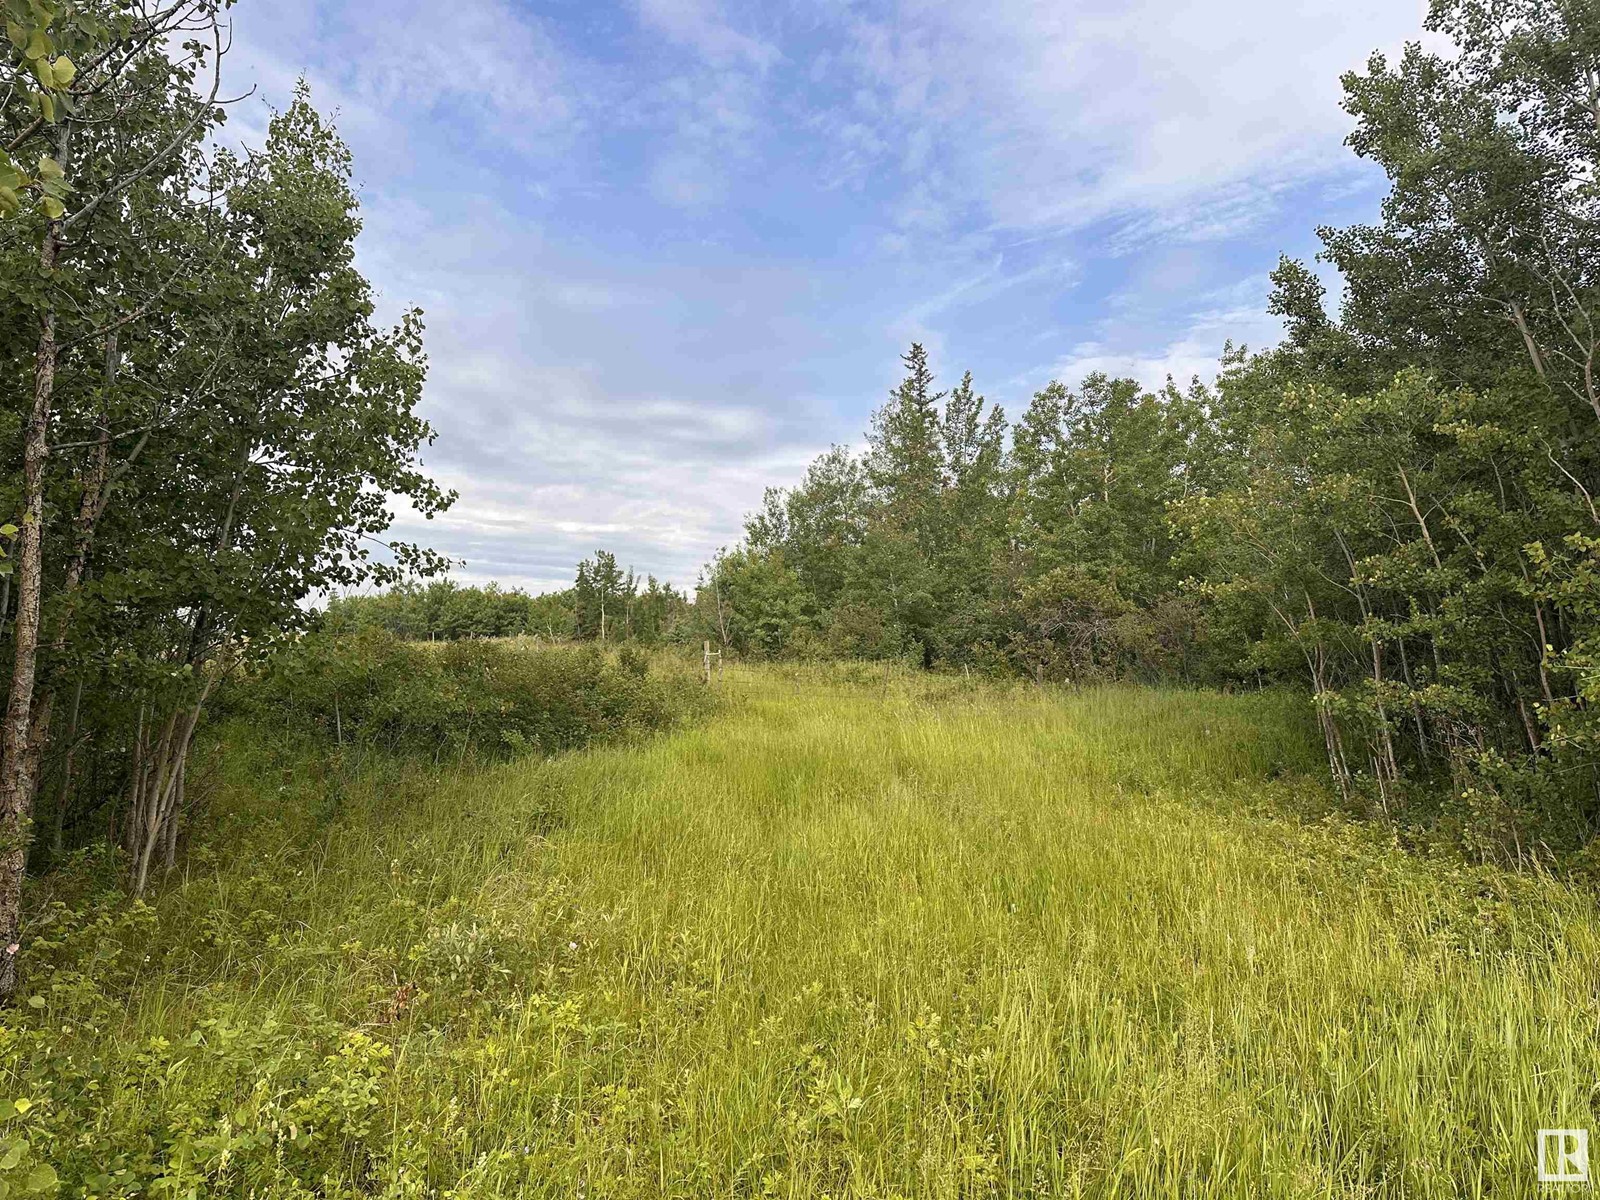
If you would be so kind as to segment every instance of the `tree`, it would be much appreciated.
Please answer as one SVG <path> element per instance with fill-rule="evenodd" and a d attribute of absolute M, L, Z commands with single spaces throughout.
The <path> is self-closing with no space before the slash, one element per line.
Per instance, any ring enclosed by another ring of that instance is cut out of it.
<path fill-rule="evenodd" d="M 14 932 L 39 764 L 56 739 L 56 697 L 72 695 L 55 817 L 60 829 L 72 801 L 73 765 L 87 753 L 119 759 L 121 809 L 112 814 L 129 857 L 131 889 L 143 891 L 159 858 L 172 862 L 183 805 L 187 754 L 211 693 L 241 656 L 263 653 L 310 617 L 303 601 L 314 593 L 442 566 L 428 551 L 392 543 L 378 556 L 396 495 L 430 516 L 452 499 L 431 484 L 418 459 L 433 431 L 415 415 L 425 374 L 420 313 L 408 313 L 394 330 L 374 327 L 371 289 L 353 266 L 358 220 L 348 153 L 302 91 L 272 123 L 264 149 L 244 156 L 207 150 L 206 132 L 216 106 L 189 91 L 193 69 L 142 43 L 131 48 L 139 88 L 130 97 L 101 92 L 73 111 L 76 145 L 87 153 L 76 195 L 117 200 L 72 213 L 48 297 L 54 341 L 47 426 L 52 451 L 33 478 L 24 458 L 13 502 L 36 517 L 38 554 L 20 565 L 39 612 L 13 626 L 12 713 L 7 754 L 11 853 L 0 876 L 0 916 Z M 4 344 L 12 369 L 38 374 L 38 356 L 14 336 Z M 0 262 L 0 281 L 28 280 L 11 243 Z"/>
<path fill-rule="evenodd" d="M 687 599 L 675 590 L 670 583 L 662 583 L 651 575 L 633 607 L 631 636 L 642 643 L 654 644 L 670 639 L 687 605 Z"/>
<path fill-rule="evenodd" d="M 0 752 L 0 1001 L 14 990 L 19 904 L 42 745 L 35 708 L 45 574 L 47 470 L 56 411 L 56 386 L 64 347 L 73 341 L 98 340 L 145 314 L 152 298 L 117 297 L 130 309 L 111 319 L 91 308 L 89 329 L 67 335 L 61 320 L 65 302 L 84 265 L 68 236 L 85 237 L 101 209 L 171 163 L 215 119 L 223 43 L 216 4 L 208 0 L 116 3 L 106 0 L 56 9 L 42 4 L 8 4 L 5 100 L 0 108 L 0 209 L 17 214 L 6 237 L 37 246 L 36 269 L 27 275 L 9 274 L 9 291 L 34 328 L 31 368 L 26 373 L 30 402 L 24 419 L 16 546 L 17 614 L 12 629 L 13 654 Z M 210 92 L 191 90 L 198 74 L 209 67 Z M 38 165 L 30 172 L 21 167 L 36 155 Z"/>
<path fill-rule="evenodd" d="M 407 564 L 430 570 L 438 562 L 414 548 L 390 545 L 395 563 L 373 558 L 372 548 L 390 525 L 390 496 L 404 496 L 428 516 L 450 501 L 423 473 L 416 457 L 433 432 L 415 413 L 425 375 L 420 313 L 408 312 L 392 331 L 373 327 L 370 288 L 354 267 L 354 244 L 360 228 L 347 150 L 311 105 L 303 86 L 289 108 L 272 120 L 263 154 L 247 161 L 220 154 L 215 168 L 227 197 L 222 228 L 233 249 L 228 262 L 195 288 L 176 319 L 194 324 L 191 347 L 213 330 L 226 352 L 206 403 L 185 409 L 183 438 L 166 426 L 141 459 L 146 533 L 142 560 L 101 582 L 106 595 L 114 578 L 134 611 L 166 613 L 167 633 L 141 644 L 149 676 L 149 742 L 135 750 L 146 778 L 136 783 L 127 829 L 136 892 L 143 890 L 157 845 L 178 815 L 178 779 L 205 702 L 229 656 L 303 622 L 302 599 L 316 591 L 393 578 Z M 189 480 L 182 506 L 162 505 L 154 489 L 161 478 Z M 195 371 L 215 369 L 203 356 Z"/>
<path fill-rule="evenodd" d="M 1434 55 L 1412 45 L 1394 66 L 1379 56 L 1345 79 L 1346 106 L 1359 122 L 1350 144 L 1385 168 L 1391 183 L 1379 224 L 1321 231 L 1326 257 L 1342 271 L 1346 293 L 1337 321 L 1325 311 L 1321 286 L 1305 267 L 1285 260 L 1274 275 L 1273 311 L 1287 318 L 1287 341 L 1267 354 L 1234 360 L 1223 379 L 1217 425 L 1233 459 L 1231 482 L 1190 514 L 1221 521 L 1210 540 L 1217 612 L 1250 643 L 1258 666 L 1281 637 L 1310 654 L 1306 661 L 1340 787 L 1371 792 L 1384 809 L 1404 798 L 1400 780 L 1443 770 L 1474 811 L 1461 819 L 1486 853 L 1505 841 L 1528 853 L 1528 835 L 1580 841 L 1594 822 L 1596 764 L 1554 733 L 1552 715 L 1579 710 L 1587 607 L 1569 585 L 1585 575 L 1600 460 L 1594 368 L 1595 169 L 1600 130 L 1593 101 L 1600 20 L 1589 6 L 1498 0 L 1439 0 L 1427 24 L 1455 41 L 1456 55 Z"/>
<path fill-rule="evenodd" d="M 630 572 L 625 576 L 614 555 L 599 549 L 592 559 L 587 559 L 578 565 L 575 588 L 576 634 L 580 639 L 605 641 L 620 640 L 626 636 L 626 613 L 637 587 Z"/>
<path fill-rule="evenodd" d="M 720 643 L 740 654 L 767 659 L 780 657 L 798 640 L 811 631 L 808 600 L 802 582 L 789 564 L 781 547 L 764 549 L 742 548 L 720 554 L 711 567 L 712 587 L 702 589 L 702 597 L 708 589 L 715 592 L 710 599 L 715 611 L 716 630 Z"/>
<path fill-rule="evenodd" d="M 941 535 L 939 500 L 944 483 L 939 402 L 944 395 L 933 391 L 933 377 L 924 348 L 915 342 L 902 360 L 907 374 L 885 405 L 874 414 L 867 463 L 869 477 L 882 498 L 886 517 L 916 540 L 923 554 L 932 554 Z"/>
<path fill-rule="evenodd" d="M 1600 63 L 1593 6 L 1568 0 L 1434 0 L 1426 27 L 1448 37 L 1458 52 L 1447 57 L 1411 44 L 1395 65 L 1374 54 L 1366 72 L 1345 75 L 1346 109 L 1358 120 L 1351 147 L 1382 166 L 1392 182 L 1379 225 L 1322 231 L 1326 257 L 1342 270 L 1349 291 L 1342 324 L 1372 360 L 1381 380 L 1408 364 L 1444 371 L 1454 381 L 1482 389 L 1516 361 L 1592 420 L 1600 420 L 1597 253 L 1600 249 L 1600 191 L 1594 172 L 1600 157 L 1600 109 L 1594 101 Z M 1310 331 L 1290 328 L 1299 343 Z"/>
<path fill-rule="evenodd" d="M 974 390 L 969 371 L 946 398 L 940 430 L 945 484 L 941 496 L 940 528 L 949 533 L 941 538 L 936 566 L 944 609 L 942 643 L 947 654 L 968 658 L 967 647 L 994 635 L 989 610 L 991 576 L 1005 542 L 1005 449 L 1007 425 L 1003 408 L 992 406 Z"/>

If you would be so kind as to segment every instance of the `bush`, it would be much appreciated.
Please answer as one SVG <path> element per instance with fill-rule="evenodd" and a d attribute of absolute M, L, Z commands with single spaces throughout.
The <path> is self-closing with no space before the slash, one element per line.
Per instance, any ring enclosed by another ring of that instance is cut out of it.
<path fill-rule="evenodd" d="M 542 647 L 523 640 L 411 644 L 375 628 L 353 634 L 311 634 L 273 657 L 264 668 L 238 681 L 222 701 L 229 711 L 270 727 L 317 735 L 339 745 L 374 747 L 395 753 L 494 759 L 529 753 L 546 754 L 633 732 L 661 729 L 707 702 L 690 673 L 665 658 L 656 660 L 633 648 L 614 659 L 595 646 Z"/>

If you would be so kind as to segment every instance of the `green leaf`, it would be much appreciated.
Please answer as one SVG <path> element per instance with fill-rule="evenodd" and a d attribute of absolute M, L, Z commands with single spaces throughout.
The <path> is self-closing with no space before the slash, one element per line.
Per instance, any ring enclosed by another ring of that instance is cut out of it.
<path fill-rule="evenodd" d="M 6 523 L 0 526 L 0 536 L 9 537 L 14 537 L 19 531 L 19 527 L 11 523 Z"/>
<path fill-rule="evenodd" d="M 46 1163 L 41 1163 L 34 1166 L 28 1173 L 26 1177 L 25 1185 L 30 1192 L 39 1193 L 53 1189 L 59 1184 L 58 1176 L 54 1168 Z"/>
<path fill-rule="evenodd" d="M 59 179 L 64 178 L 63 168 L 51 157 L 44 155 L 39 160 L 38 168 L 41 178 L 48 179 Z"/>
<path fill-rule="evenodd" d="M 44 999 L 41 995 L 33 995 L 28 998 L 27 1003 L 30 1008 L 37 1009 L 43 1009 L 46 1003 Z"/>
<path fill-rule="evenodd" d="M 51 220 L 59 220 L 65 215 L 65 205 L 57 198 L 46 194 L 42 199 L 42 206 L 47 217 Z"/>
<path fill-rule="evenodd" d="M 70 57 L 63 55 L 56 59 L 52 67 L 52 73 L 57 87 L 62 88 L 69 87 L 77 75 L 77 67 Z"/>
<path fill-rule="evenodd" d="M 28 38 L 24 51 L 25 57 L 36 62 L 45 58 L 49 53 L 51 48 L 49 39 L 46 31 L 42 26 L 34 29 Z"/>
<path fill-rule="evenodd" d="M 3 1154 L 0 1154 L 0 1170 L 12 1170 L 20 1164 L 28 1146 L 27 1142 L 21 1139 L 15 1139 L 8 1144 Z"/>
<path fill-rule="evenodd" d="M 16 22 L 12 20 L 7 20 L 5 27 L 8 40 L 20 50 L 25 49 L 28 38 L 27 32 Z"/>
<path fill-rule="evenodd" d="M 37 100 L 44 118 L 52 124 L 55 120 L 55 106 L 53 97 L 47 92 L 37 93 Z"/>
<path fill-rule="evenodd" d="M 16 212 L 20 207 L 19 198 L 15 189 L 7 186 L 0 186 L 0 211 L 11 213 Z"/>

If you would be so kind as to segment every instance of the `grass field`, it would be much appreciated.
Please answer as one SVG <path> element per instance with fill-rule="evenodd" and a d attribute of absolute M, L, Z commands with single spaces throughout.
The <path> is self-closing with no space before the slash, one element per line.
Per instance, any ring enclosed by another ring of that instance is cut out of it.
<path fill-rule="evenodd" d="M 61 898 L 46 936 L 56 971 L 4 1043 L 10 1087 L 34 1104 L 16 1118 L 74 1194 L 644 1197 L 1532 1196 L 1537 1128 L 1593 1125 L 1600 1070 L 1600 924 L 1593 899 L 1551 881 L 1405 856 L 1374 829 L 1318 817 L 1317 750 L 1289 700 L 1119 689 L 1065 694 L 851 670 L 728 670 L 720 712 L 697 726 L 640 743 L 463 774 L 379 766 L 310 778 L 278 750 L 242 740 L 230 749 L 215 838 L 246 850 L 199 855 L 151 910 L 124 911 L 87 889 Z"/>

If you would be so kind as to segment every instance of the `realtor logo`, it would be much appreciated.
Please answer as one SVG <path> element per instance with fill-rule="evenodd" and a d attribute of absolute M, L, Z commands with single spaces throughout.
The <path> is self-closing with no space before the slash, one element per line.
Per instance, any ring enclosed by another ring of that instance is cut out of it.
<path fill-rule="evenodd" d="M 1589 1179 L 1588 1150 L 1588 1129 L 1539 1129 L 1537 1136 L 1537 1159 L 1538 1181 L 1542 1183 L 1587 1183 Z"/>

